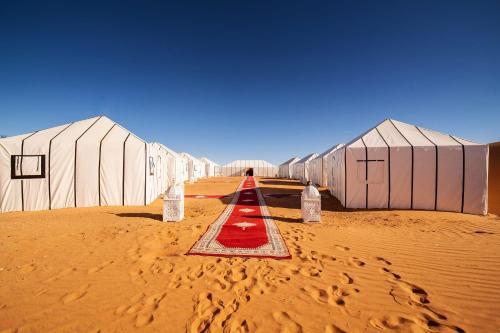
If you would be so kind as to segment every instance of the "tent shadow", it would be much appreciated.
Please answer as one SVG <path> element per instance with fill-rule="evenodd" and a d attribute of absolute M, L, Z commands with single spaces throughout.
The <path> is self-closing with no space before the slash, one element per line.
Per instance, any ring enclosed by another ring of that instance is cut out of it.
<path fill-rule="evenodd" d="M 276 185 L 281 186 L 279 185 L 294 186 L 301 186 L 305 185 L 298 181 L 285 181 L 267 178 L 259 181 L 260 184 L 269 185 Z"/>
<path fill-rule="evenodd" d="M 266 218 L 278 221 L 289 223 L 303 223 L 303 220 L 300 218 L 292 218 L 284 217 L 270 216 L 266 216 L 259 215 L 255 216 L 245 216 L 246 219 L 261 219 Z"/>
<path fill-rule="evenodd" d="M 113 214 L 120 217 L 131 218 L 143 218 L 152 219 L 158 221 L 163 221 L 163 217 L 162 214 L 144 213 L 116 213 L 118 214 Z"/>

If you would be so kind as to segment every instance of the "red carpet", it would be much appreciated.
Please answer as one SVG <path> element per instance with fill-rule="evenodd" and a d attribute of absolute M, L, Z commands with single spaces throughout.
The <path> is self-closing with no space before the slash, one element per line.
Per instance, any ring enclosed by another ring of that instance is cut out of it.
<path fill-rule="evenodd" d="M 262 194 L 253 177 L 247 177 L 240 185 L 231 202 L 217 220 L 209 227 L 207 231 L 187 254 L 196 255 L 226 256 L 287 259 L 292 258 L 276 225 L 270 216 Z"/>

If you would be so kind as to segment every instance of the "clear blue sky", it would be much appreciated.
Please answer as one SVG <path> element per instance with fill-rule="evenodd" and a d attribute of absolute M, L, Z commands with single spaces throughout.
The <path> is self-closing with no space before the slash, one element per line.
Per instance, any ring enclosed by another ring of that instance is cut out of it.
<path fill-rule="evenodd" d="M 311 152 L 321 152 L 333 144 L 347 141 L 386 118 L 393 118 L 485 143 L 500 140 L 500 1 L 327 1 L 323 2 L 307 1 L 180 1 L 172 4 L 165 1 L 66 2 L 34 1 L 1 1 L 0 9 L 0 134 L 15 135 L 105 113 L 146 140 L 159 141 L 176 150 L 210 158 L 222 163 L 235 159 L 264 159 L 278 164 L 293 155 L 302 156 Z"/>

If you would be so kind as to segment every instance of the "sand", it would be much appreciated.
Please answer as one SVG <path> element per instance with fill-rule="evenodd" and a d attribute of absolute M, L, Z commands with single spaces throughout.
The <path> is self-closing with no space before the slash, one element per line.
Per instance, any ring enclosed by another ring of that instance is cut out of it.
<path fill-rule="evenodd" d="M 489 212 L 495 214 L 500 215 L 500 142 L 498 142 L 489 144 L 489 162 L 488 193 L 488 208 Z"/>
<path fill-rule="evenodd" d="M 299 198 L 267 198 L 268 205 L 293 255 L 291 260 L 232 259 L 183 255 L 224 208 L 228 199 L 186 199 L 186 220 L 179 223 L 161 223 L 161 200 L 146 207 L 111 207 L 0 214 L 0 332 L 315 332 L 497 332 L 500 327 L 500 221 L 497 215 L 478 216 L 453 213 L 408 211 L 344 211 L 335 198 L 323 198 L 322 224 L 300 224 Z M 215 178 L 187 186 L 186 194 L 230 194 L 236 189 L 241 178 Z M 263 193 L 300 193 L 301 185 L 290 180 L 260 179 Z"/>

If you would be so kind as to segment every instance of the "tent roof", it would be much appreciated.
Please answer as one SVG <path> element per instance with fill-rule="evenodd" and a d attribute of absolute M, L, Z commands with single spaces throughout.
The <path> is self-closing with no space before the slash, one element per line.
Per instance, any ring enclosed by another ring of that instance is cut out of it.
<path fill-rule="evenodd" d="M 160 143 L 158 144 L 170 154 L 177 158 L 181 158 L 181 155 L 173 150 Z"/>
<path fill-rule="evenodd" d="M 180 153 L 180 155 L 184 157 L 185 157 L 194 161 L 201 162 L 198 158 L 196 158 L 193 156 L 185 152 Z"/>
<path fill-rule="evenodd" d="M 298 161 L 299 159 L 298 157 L 294 157 L 286 161 L 279 165 L 282 166 L 289 165 L 294 163 Z"/>
<path fill-rule="evenodd" d="M 386 119 L 374 127 L 349 142 L 346 146 L 353 147 L 375 147 L 424 146 L 460 146 L 461 144 L 468 145 L 481 145 L 470 141 L 466 140 L 450 135 L 427 129 L 414 125 L 391 119 Z"/>
<path fill-rule="evenodd" d="M 260 167 L 276 167 L 276 166 L 264 160 L 235 160 L 223 166 L 226 167 L 234 166 L 249 165 L 257 165 Z"/>
<path fill-rule="evenodd" d="M 25 137 L 32 134 L 37 136 L 46 132 L 49 136 L 51 131 L 52 131 L 59 127 L 62 129 L 70 126 L 76 123 L 82 123 L 86 122 L 90 124 L 96 124 L 99 122 L 107 121 L 119 127 L 128 132 L 139 140 L 145 142 L 145 141 L 130 131 L 119 124 L 115 122 L 109 118 L 103 115 L 97 116 L 90 118 L 76 121 L 69 123 L 48 128 L 32 132 L 25 134 L 8 137 L 0 139 L 0 143 L 5 142 L 13 140 L 21 140 Z M 60 134 L 63 135 L 65 134 Z"/>
<path fill-rule="evenodd" d="M 304 157 L 295 163 L 298 163 L 296 164 L 300 163 L 304 163 L 309 161 L 317 157 L 319 155 L 316 153 L 312 153 Z"/>
<path fill-rule="evenodd" d="M 316 159 L 322 158 L 332 153 L 336 150 L 342 147 L 344 145 L 342 144 L 336 144 L 317 156 Z"/>
<path fill-rule="evenodd" d="M 200 160 L 206 163 L 213 164 L 218 166 L 218 164 L 205 157 L 201 157 Z"/>

